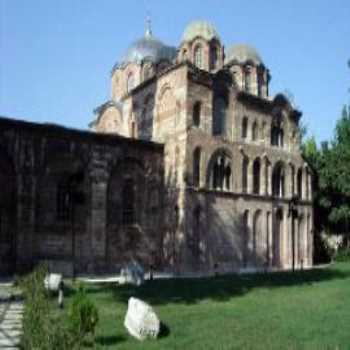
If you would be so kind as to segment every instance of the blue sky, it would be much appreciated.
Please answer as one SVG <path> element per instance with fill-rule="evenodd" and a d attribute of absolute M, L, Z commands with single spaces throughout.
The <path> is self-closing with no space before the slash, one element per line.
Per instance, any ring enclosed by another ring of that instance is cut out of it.
<path fill-rule="evenodd" d="M 272 78 L 270 89 L 271 94 L 287 90 L 293 94 L 296 105 L 303 111 L 303 120 L 307 124 L 309 134 L 314 135 L 318 142 L 332 137 L 335 122 L 344 103 L 349 103 L 350 71 L 345 64 L 350 57 L 350 1 L 299 0 L 289 1 L 180 0 L 174 1 L 162 0 L 32 0 L 0 0 L 0 115 L 33 121 L 56 123 L 84 129 L 93 118 L 93 109 L 110 98 L 110 70 L 132 41 L 143 35 L 147 10 L 151 15 L 154 35 L 169 45 L 178 45 L 185 27 L 192 19 L 207 19 L 215 25 L 226 48 L 235 43 L 248 43 L 256 47 L 270 71 Z"/>

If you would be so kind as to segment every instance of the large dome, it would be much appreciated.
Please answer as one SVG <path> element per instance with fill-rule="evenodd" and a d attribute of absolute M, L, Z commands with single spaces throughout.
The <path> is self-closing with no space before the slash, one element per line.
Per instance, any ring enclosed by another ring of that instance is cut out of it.
<path fill-rule="evenodd" d="M 233 46 L 227 50 L 227 53 L 225 59 L 225 64 L 232 62 L 236 62 L 242 64 L 246 63 L 247 62 L 251 62 L 256 65 L 262 65 L 263 63 L 262 59 L 258 53 L 255 48 L 245 44 L 239 44 Z"/>
<path fill-rule="evenodd" d="M 132 43 L 127 50 L 125 54 L 120 61 L 118 65 L 126 64 L 131 62 L 140 63 L 145 59 L 147 59 L 155 63 L 159 62 L 160 60 L 165 59 L 171 61 L 175 58 L 176 54 L 176 50 L 174 47 L 168 46 L 164 44 L 160 41 L 152 36 L 149 32 L 144 37 Z"/>
<path fill-rule="evenodd" d="M 202 37 L 208 41 L 212 40 L 214 38 L 220 40 L 219 34 L 217 32 L 214 26 L 210 23 L 206 21 L 202 20 L 198 20 L 196 21 L 190 22 L 185 29 L 182 37 L 182 41 L 191 41 L 195 38 L 199 36 Z"/>

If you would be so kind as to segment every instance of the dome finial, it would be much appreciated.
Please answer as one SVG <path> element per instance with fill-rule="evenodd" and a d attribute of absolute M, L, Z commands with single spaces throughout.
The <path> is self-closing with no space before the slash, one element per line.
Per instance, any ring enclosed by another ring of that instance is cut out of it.
<path fill-rule="evenodd" d="M 150 15 L 148 11 L 148 13 L 146 19 L 146 26 L 145 37 L 150 37 L 152 36 L 151 21 Z"/>

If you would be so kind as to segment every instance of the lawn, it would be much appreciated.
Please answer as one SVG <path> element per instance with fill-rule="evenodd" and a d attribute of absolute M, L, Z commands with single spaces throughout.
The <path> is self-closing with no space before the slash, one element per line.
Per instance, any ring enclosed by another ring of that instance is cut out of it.
<path fill-rule="evenodd" d="M 337 263 L 327 268 L 306 271 L 266 274 L 220 276 L 214 278 L 164 280 L 149 281 L 141 287 L 121 286 L 110 284 L 87 286 L 88 293 L 98 306 L 100 318 L 96 334 L 97 349 L 286 349 L 350 349 L 350 263 Z M 160 339 L 141 342 L 129 336 L 123 324 L 129 296 L 136 296 L 151 304 L 160 318 L 167 326 Z M 66 307 L 59 317 L 64 317 L 74 291 L 65 299 Z"/>

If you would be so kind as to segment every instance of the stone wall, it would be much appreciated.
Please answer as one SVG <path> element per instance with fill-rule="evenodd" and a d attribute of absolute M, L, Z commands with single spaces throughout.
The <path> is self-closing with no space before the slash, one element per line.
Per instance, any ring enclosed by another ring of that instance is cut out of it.
<path fill-rule="evenodd" d="M 49 261 L 53 267 L 59 266 L 66 271 L 74 271 L 80 273 L 117 271 L 123 263 L 135 258 L 143 264 L 163 264 L 162 236 L 163 178 L 163 146 L 155 143 L 132 140 L 118 136 L 102 135 L 50 125 L 42 125 L 0 118 L 0 181 L 2 186 L 8 193 L 0 198 L 1 218 L 0 241 L 4 242 L 0 254 L 2 273 L 15 269 L 19 271 L 26 270 L 39 261 Z M 123 192 L 128 184 L 128 192 Z"/>

